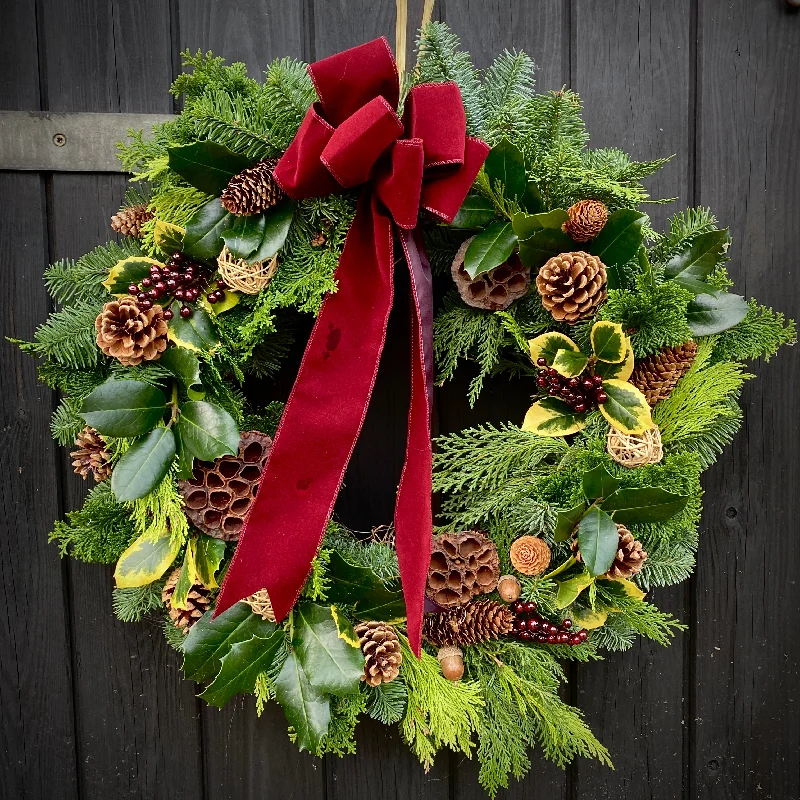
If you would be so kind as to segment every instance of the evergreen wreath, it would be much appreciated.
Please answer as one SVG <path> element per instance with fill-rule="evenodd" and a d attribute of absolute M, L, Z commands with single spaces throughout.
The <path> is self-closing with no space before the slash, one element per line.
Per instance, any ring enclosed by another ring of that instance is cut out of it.
<path fill-rule="evenodd" d="M 445 289 L 434 324 L 437 383 L 448 382 L 465 361 L 473 366 L 468 400 L 474 404 L 488 375 L 507 374 L 534 402 L 524 420 L 472 428 L 437 439 L 433 486 L 442 496 L 439 526 L 434 532 L 421 659 L 410 651 L 391 528 L 377 528 L 365 538 L 332 520 L 297 605 L 277 624 L 267 592 L 259 592 L 211 620 L 215 601 L 282 414 L 282 403 L 253 404 L 247 387 L 273 379 L 307 319 L 336 288 L 334 273 L 355 209 L 355 192 L 292 202 L 271 175 L 317 95 L 303 63 L 285 57 L 272 63 L 262 84 L 247 77 L 245 65 L 190 52 L 171 92 L 185 102 L 180 116 L 120 145 L 122 162 L 135 184 L 111 225 L 123 238 L 47 268 L 45 282 L 58 308 L 21 349 L 41 359 L 40 378 L 62 396 L 51 422 L 54 440 L 73 451 L 75 471 L 96 481 L 82 508 L 57 522 L 50 538 L 65 556 L 116 566 L 112 606 L 121 621 L 160 619 L 167 641 L 182 654 L 185 677 L 206 685 L 200 697 L 219 707 L 240 692 L 253 694 L 259 711 L 273 698 L 283 707 L 296 745 L 317 755 L 354 753 L 353 731 L 361 714 L 401 728 L 402 736 L 427 769 L 441 747 L 479 757 L 481 784 L 491 796 L 530 769 L 528 750 L 535 746 L 562 767 L 579 754 L 610 764 L 610 755 L 559 693 L 563 660 L 590 661 L 630 647 L 638 635 L 665 645 L 685 626 L 644 599 L 650 588 L 683 582 L 693 570 L 701 506 L 700 474 L 713 463 L 743 423 L 738 401 L 748 359 L 768 358 L 795 339 L 795 325 L 779 313 L 732 293 L 725 265 L 731 237 L 706 207 L 676 213 L 664 234 L 654 231 L 641 205 L 651 202 L 642 183 L 669 159 L 638 163 L 616 148 L 590 149 L 579 97 L 569 90 L 535 94 L 533 61 L 523 52 L 505 52 L 480 73 L 445 24 L 429 23 L 419 35 L 417 64 L 403 86 L 452 81 L 460 87 L 470 135 L 482 138 L 492 149 L 453 225 L 426 220 L 423 232 L 436 283 Z"/>

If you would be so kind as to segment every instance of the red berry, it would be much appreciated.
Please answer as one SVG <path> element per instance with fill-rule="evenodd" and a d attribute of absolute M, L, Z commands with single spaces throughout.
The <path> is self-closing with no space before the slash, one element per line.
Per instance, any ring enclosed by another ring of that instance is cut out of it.
<path fill-rule="evenodd" d="M 556 369 L 550 368 L 548 371 L 548 375 L 551 377 L 556 378 L 560 378 L 559 374 Z"/>
<path fill-rule="evenodd" d="M 228 288 L 226 284 L 221 280 L 218 280 L 217 283 L 218 288 L 221 290 Z"/>
<path fill-rule="evenodd" d="M 592 379 L 591 378 L 587 378 L 582 381 L 582 385 L 585 389 L 590 390 L 594 388 L 594 383 Z"/>
<path fill-rule="evenodd" d="M 148 310 L 152 307 L 153 303 L 148 297 L 143 300 L 137 302 L 142 310 Z"/>
<path fill-rule="evenodd" d="M 137 300 L 141 303 L 147 299 L 147 296 L 145 292 L 140 291 L 136 296 Z"/>
<path fill-rule="evenodd" d="M 586 411 L 587 407 L 585 403 L 581 402 L 577 403 L 573 406 L 575 412 L 580 413 Z"/>
<path fill-rule="evenodd" d="M 608 399 L 608 395 L 602 391 L 598 391 L 595 398 L 597 402 L 601 404 L 605 403 Z"/>
<path fill-rule="evenodd" d="M 527 623 L 528 630 L 533 631 L 537 631 L 540 627 L 540 620 L 537 618 L 530 618 Z"/>
<path fill-rule="evenodd" d="M 588 633 L 584 628 L 577 633 L 577 635 L 581 642 L 585 642 L 588 637 Z"/>
<path fill-rule="evenodd" d="M 177 281 L 173 278 L 168 278 L 165 282 L 166 289 L 170 291 L 174 291 L 177 287 Z"/>
<path fill-rule="evenodd" d="M 593 378 L 594 384 L 597 386 L 602 386 L 603 382 L 603 377 L 599 375 L 595 375 Z"/>
<path fill-rule="evenodd" d="M 557 643 L 557 636 L 554 634 L 550 634 L 546 637 L 546 641 L 550 644 L 554 644 Z"/>
<path fill-rule="evenodd" d="M 219 289 L 217 291 L 218 300 L 222 301 L 223 300 L 225 299 L 225 292 Z"/>
<path fill-rule="evenodd" d="M 530 614 L 536 611 L 538 606 L 535 602 L 531 601 L 526 601 L 524 607 L 525 612 Z"/>
<path fill-rule="evenodd" d="M 542 378 L 538 378 L 537 380 L 537 384 L 538 386 L 543 388 L 547 386 L 547 382 L 546 379 Z"/>
<path fill-rule="evenodd" d="M 561 644 L 567 644 L 569 641 L 569 634 L 568 634 L 564 632 L 559 634 L 558 635 L 558 642 Z"/>
<path fill-rule="evenodd" d="M 135 284 L 131 284 L 128 286 L 128 290 L 129 294 L 133 295 L 137 295 L 139 291 L 139 287 Z"/>
<path fill-rule="evenodd" d="M 151 275 L 155 274 L 160 272 L 160 268 L 158 264 L 154 264 L 150 266 L 149 271 Z"/>
<path fill-rule="evenodd" d="M 183 305 L 180 309 L 180 316 L 183 318 L 189 318 L 192 314 L 192 310 L 189 306 Z"/>
<path fill-rule="evenodd" d="M 528 620 L 524 618 L 520 618 L 517 622 L 518 628 L 520 630 L 527 630 L 529 629 L 529 625 Z"/>
<path fill-rule="evenodd" d="M 559 390 L 555 387 L 551 387 L 548 391 L 548 395 L 553 396 L 557 395 L 559 394 Z"/>
<path fill-rule="evenodd" d="M 180 288 L 179 288 L 175 290 L 174 295 L 176 299 L 183 300 L 185 297 L 185 290 Z"/>
<path fill-rule="evenodd" d="M 572 646 L 577 645 L 581 643 L 580 637 L 577 635 L 570 635 L 569 640 L 569 644 Z"/>
<path fill-rule="evenodd" d="M 206 296 L 207 301 L 212 304 L 216 304 L 218 300 L 217 296 L 215 292 L 212 292 Z"/>
<path fill-rule="evenodd" d="M 547 366 L 547 362 L 546 358 L 539 356 L 541 357 L 537 358 L 536 364 L 541 367 Z"/>
<path fill-rule="evenodd" d="M 524 601 L 518 600 L 511 604 L 511 610 L 516 614 L 522 612 L 524 608 Z"/>
<path fill-rule="evenodd" d="M 158 281 L 154 284 L 154 288 L 158 290 L 158 291 L 162 293 L 166 291 L 166 286 L 164 282 L 162 281 Z"/>
<path fill-rule="evenodd" d="M 531 634 L 527 631 L 520 631 L 518 635 L 518 638 L 523 641 L 529 641 L 533 638 Z"/>
<path fill-rule="evenodd" d="M 166 320 L 171 320 L 174 316 L 174 315 L 173 311 L 169 308 L 168 308 L 163 311 L 163 315 Z"/>
<path fill-rule="evenodd" d="M 573 389 L 579 386 L 580 382 L 578 378 L 573 377 L 568 381 L 568 385 Z"/>
<path fill-rule="evenodd" d="M 150 287 L 152 283 L 152 279 L 145 277 L 142 281 L 142 286 L 146 288 Z"/>
<path fill-rule="evenodd" d="M 563 628 L 568 630 L 572 627 L 572 623 L 573 624 L 571 619 L 568 618 L 563 620 L 561 624 Z"/>
<path fill-rule="evenodd" d="M 154 300 L 158 298 L 159 294 L 158 289 L 157 291 L 154 287 L 147 292 L 148 297 Z"/>

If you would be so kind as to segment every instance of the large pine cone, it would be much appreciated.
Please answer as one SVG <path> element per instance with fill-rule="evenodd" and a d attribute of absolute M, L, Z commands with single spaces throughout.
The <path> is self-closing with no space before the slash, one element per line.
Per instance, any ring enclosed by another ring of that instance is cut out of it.
<path fill-rule="evenodd" d="M 398 636 L 392 627 L 385 622 L 371 621 L 361 623 L 355 626 L 355 633 L 359 636 L 361 648 L 365 658 L 365 669 L 363 678 L 369 686 L 374 687 L 390 682 L 398 676 L 402 659 L 401 645 Z"/>
<path fill-rule="evenodd" d="M 91 472 L 95 481 L 99 483 L 111 476 L 111 456 L 105 447 L 105 442 L 96 430 L 87 426 L 78 434 L 75 444 L 77 449 L 69 453 L 73 460 L 72 465 L 76 474 L 80 475 L 85 479 Z"/>
<path fill-rule="evenodd" d="M 542 298 L 542 304 L 552 315 L 555 320 L 573 324 L 579 320 L 592 316 L 607 296 L 607 277 L 605 265 L 596 256 L 580 251 L 568 253 L 562 253 L 548 260 L 540 269 L 536 279 L 536 286 Z"/>
<path fill-rule="evenodd" d="M 223 206 L 231 213 L 238 216 L 248 216 L 262 213 L 276 204 L 285 195 L 273 176 L 273 171 L 278 159 L 268 159 L 258 163 L 231 178 L 220 199 Z"/>
<path fill-rule="evenodd" d="M 208 611 L 211 605 L 211 592 L 199 583 L 191 586 L 187 596 L 187 609 L 173 608 L 170 601 L 175 591 L 181 571 L 181 567 L 172 572 L 162 591 L 162 601 L 168 609 L 169 616 L 177 627 L 182 628 L 185 634 Z"/>
<path fill-rule="evenodd" d="M 619 536 L 618 550 L 612 565 L 603 577 L 614 579 L 622 578 L 627 580 L 640 572 L 647 557 L 647 552 L 643 550 L 643 546 L 623 524 L 617 523 L 616 525 Z M 578 548 L 578 539 L 574 537 L 571 544 L 572 550 L 579 562 L 583 561 Z"/>
<path fill-rule="evenodd" d="M 478 531 L 441 534 L 433 538 L 426 593 L 429 598 L 442 607 L 451 607 L 466 604 L 477 595 L 489 593 L 496 588 L 500 573 L 498 556 L 495 544 L 483 533 Z"/>
<path fill-rule="evenodd" d="M 142 226 L 154 217 L 153 213 L 148 210 L 146 204 L 141 204 L 120 209 L 118 213 L 111 217 L 111 226 L 113 230 L 123 235 L 135 238 L 139 238 L 143 235 Z"/>
<path fill-rule="evenodd" d="M 271 437 L 257 431 L 245 431 L 241 435 L 237 456 L 227 455 L 212 462 L 194 461 L 193 478 L 179 482 L 179 488 L 184 498 L 186 517 L 198 528 L 210 536 L 228 541 L 238 541 L 247 514 L 253 501 L 272 443 Z"/>
<path fill-rule="evenodd" d="M 608 218 L 608 209 L 602 201 L 589 199 L 580 201 L 569 208 L 567 212 L 569 219 L 562 226 L 562 230 L 570 236 L 575 242 L 582 243 L 593 239 L 603 230 Z"/>
<path fill-rule="evenodd" d="M 155 305 L 146 310 L 141 309 L 134 297 L 127 296 L 106 303 L 95 321 L 96 339 L 97 346 L 107 355 L 115 358 L 125 366 L 135 366 L 143 362 L 157 359 L 167 346 L 167 322 L 164 318 L 162 306 Z"/>
<path fill-rule="evenodd" d="M 659 401 L 668 397 L 680 379 L 690 368 L 694 360 L 697 350 L 697 345 L 692 339 L 681 345 L 664 349 L 637 362 L 630 380 L 644 395 L 649 405 L 653 406 Z"/>
<path fill-rule="evenodd" d="M 506 262 L 472 279 L 464 268 L 464 261 L 467 248 L 475 237 L 471 237 L 462 243 L 452 263 L 451 274 L 461 297 L 466 304 L 472 307 L 492 311 L 504 310 L 510 306 L 513 302 L 526 294 L 530 285 L 530 268 L 524 266 L 516 255 L 512 255 Z"/>
<path fill-rule="evenodd" d="M 467 646 L 482 642 L 496 639 L 512 631 L 514 615 L 509 606 L 495 601 L 469 603 L 462 607 L 447 610 L 437 614 L 427 614 L 423 621 L 423 637 L 430 643 L 437 646 Z"/>

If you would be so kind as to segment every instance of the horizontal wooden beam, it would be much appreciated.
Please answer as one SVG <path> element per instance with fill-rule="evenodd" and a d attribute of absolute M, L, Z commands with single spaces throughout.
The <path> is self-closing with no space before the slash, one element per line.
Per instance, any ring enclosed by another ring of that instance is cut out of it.
<path fill-rule="evenodd" d="M 152 125 L 174 119 L 171 115 L 111 113 L 62 113 L 23 111 L 0 111 L 0 170 L 110 172 L 123 172 L 117 156 L 116 143 L 125 139 L 130 129 L 150 131 Z"/>

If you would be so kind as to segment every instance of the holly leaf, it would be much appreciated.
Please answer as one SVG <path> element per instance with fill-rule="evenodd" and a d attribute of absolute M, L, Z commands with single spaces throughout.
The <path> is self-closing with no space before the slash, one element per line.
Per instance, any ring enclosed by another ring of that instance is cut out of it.
<path fill-rule="evenodd" d="M 180 413 L 176 426 L 180 432 L 182 443 L 194 457 L 204 461 L 212 461 L 228 454 L 237 454 L 240 435 L 234 420 L 228 412 L 213 403 L 201 401 L 189 401 L 180 406 Z"/>
<path fill-rule="evenodd" d="M 594 369 L 595 374 L 600 376 L 605 379 L 617 379 L 621 381 L 628 381 L 633 372 L 635 364 L 635 360 L 632 346 L 628 337 L 625 337 L 626 343 L 625 355 L 622 361 L 615 363 L 611 363 L 603 361 L 595 362 Z"/>
<path fill-rule="evenodd" d="M 185 639 L 183 671 L 186 677 L 197 682 L 204 682 L 212 679 L 220 670 L 221 660 L 235 644 L 250 640 L 253 636 L 268 639 L 276 630 L 277 626 L 253 613 L 247 604 L 240 601 L 213 620 L 213 610 L 209 611 L 191 627 Z"/>
<path fill-rule="evenodd" d="M 257 676 L 268 670 L 284 647 L 285 635 L 283 629 L 277 629 L 267 638 L 254 636 L 246 641 L 241 641 L 232 645 L 228 653 L 222 657 L 220 670 L 212 682 L 199 696 L 211 705 L 221 708 L 235 695 L 254 692 Z"/>
<path fill-rule="evenodd" d="M 728 229 L 705 232 L 695 237 L 689 245 L 671 257 L 664 266 L 664 274 L 666 278 L 671 279 L 680 285 L 684 285 L 692 291 L 697 291 L 697 282 L 704 282 L 722 259 L 726 246 L 729 241 Z"/>
<path fill-rule="evenodd" d="M 111 487 L 118 501 L 129 501 L 143 497 L 156 487 L 166 475 L 176 455 L 175 438 L 171 429 L 164 427 L 155 429 L 134 443 L 119 460 L 112 471 Z"/>
<path fill-rule="evenodd" d="M 625 359 L 628 341 L 620 324 L 606 321 L 602 321 L 594 324 L 591 330 L 590 338 L 594 356 L 602 362 L 619 363 Z"/>
<path fill-rule="evenodd" d="M 195 563 L 195 555 L 194 540 L 190 540 L 187 545 L 184 555 L 184 559 L 174 591 L 169 602 L 170 607 L 174 609 L 186 609 L 189 592 L 197 579 Z"/>
<path fill-rule="evenodd" d="M 134 437 L 142 435 L 153 429 L 161 419 L 166 409 L 166 398 L 161 390 L 145 382 L 109 379 L 98 387 L 83 400 L 80 415 L 88 425 L 94 428 L 103 435 L 114 437 Z"/>
<path fill-rule="evenodd" d="M 561 226 L 569 219 L 567 212 L 562 209 L 555 209 L 551 211 L 532 214 L 518 213 L 513 215 L 512 222 L 513 230 L 521 240 L 529 238 L 538 232 L 544 229 L 561 230 Z"/>
<path fill-rule="evenodd" d="M 567 349 L 560 349 L 556 353 L 551 365 L 560 375 L 568 378 L 572 378 L 581 374 L 586 367 L 588 361 L 588 357 L 579 352 Z"/>
<path fill-rule="evenodd" d="M 216 573 L 224 559 L 226 546 L 224 541 L 201 533 L 195 541 L 195 562 L 197 579 L 207 588 L 212 589 L 217 587 Z"/>
<path fill-rule="evenodd" d="M 672 493 L 659 487 L 620 488 L 601 503 L 603 509 L 613 515 L 615 521 L 625 524 L 660 522 L 667 521 L 684 509 L 688 501 L 688 497 Z"/>
<path fill-rule="evenodd" d="M 264 236 L 266 221 L 264 213 L 249 216 L 237 217 L 230 228 L 222 233 L 221 236 L 233 256 L 242 259 L 246 259 L 259 248 Z"/>
<path fill-rule="evenodd" d="M 505 262 L 513 252 L 517 239 L 509 222 L 498 221 L 491 224 L 483 231 L 474 237 L 467 249 L 465 255 L 464 268 L 472 279 Z"/>
<path fill-rule="evenodd" d="M 191 316 L 187 318 L 176 316 L 170 321 L 167 333 L 169 340 L 173 342 L 179 347 L 193 351 L 211 355 L 216 350 L 220 343 L 210 316 L 203 310 L 195 307 Z"/>
<path fill-rule="evenodd" d="M 591 575 L 586 571 L 581 574 L 558 584 L 558 588 L 556 598 L 556 608 L 563 609 L 570 605 L 576 600 L 583 590 L 587 588 L 592 583 L 593 579 Z"/>
<path fill-rule="evenodd" d="M 134 283 L 138 284 L 142 279 L 149 276 L 151 267 L 155 266 L 164 267 L 163 263 L 151 258 L 142 256 L 131 256 L 118 262 L 112 267 L 106 280 L 101 283 L 110 294 L 117 296 L 127 295 L 129 285 Z"/>
<path fill-rule="evenodd" d="M 644 395 L 638 389 L 628 382 L 617 379 L 603 379 L 603 389 L 608 398 L 605 403 L 599 405 L 600 412 L 613 426 L 625 433 L 629 434 L 642 433 L 653 426 L 650 408 Z"/>
<path fill-rule="evenodd" d="M 596 467 L 585 472 L 582 477 L 582 487 L 584 494 L 588 499 L 593 500 L 599 498 L 606 498 L 613 494 L 620 486 L 620 482 L 608 472 L 604 465 L 601 464 Z"/>
<path fill-rule="evenodd" d="M 577 353 L 580 351 L 576 343 L 564 334 L 557 332 L 549 332 L 536 337 L 528 342 L 530 357 L 535 365 L 539 357 L 544 357 L 549 365 L 552 365 L 557 353 L 561 350 L 565 350 Z"/>
<path fill-rule="evenodd" d="M 183 227 L 166 222 L 162 220 L 156 220 L 153 231 L 155 245 L 165 256 L 169 257 L 183 249 L 183 242 L 185 231 Z"/>
<path fill-rule="evenodd" d="M 529 180 L 527 184 L 525 192 L 522 197 L 518 199 L 519 205 L 522 210 L 529 213 L 537 213 L 543 211 L 545 207 L 543 199 L 537 185 L 534 181 Z"/>
<path fill-rule="evenodd" d="M 219 255 L 223 246 L 222 234 L 231 228 L 237 218 L 226 210 L 222 205 L 219 199 L 215 197 L 202 206 L 189 221 L 186 226 L 183 245 L 183 252 L 202 261 L 211 262 Z"/>
<path fill-rule="evenodd" d="M 180 541 L 174 541 L 168 530 L 161 535 L 142 534 L 122 553 L 117 563 L 114 574 L 115 581 L 117 588 L 129 588 L 147 585 L 159 579 L 173 563 L 180 549 Z"/>
<path fill-rule="evenodd" d="M 159 365 L 164 367 L 174 376 L 179 379 L 186 389 L 199 393 L 203 388 L 201 380 L 199 359 L 194 352 L 182 347 L 170 347 L 162 353 L 159 359 Z"/>
<path fill-rule="evenodd" d="M 562 542 L 568 540 L 587 508 L 586 503 L 582 503 L 572 509 L 559 511 L 557 515 L 556 523 L 554 533 L 554 538 L 556 542 Z"/>
<path fill-rule="evenodd" d="M 284 198 L 269 211 L 265 213 L 265 225 L 263 237 L 256 250 L 248 258 L 248 262 L 266 261 L 272 258 L 284 244 L 290 228 L 295 208 L 295 202 L 288 198 Z"/>
<path fill-rule="evenodd" d="M 594 611 L 587 607 L 586 609 L 574 610 L 571 613 L 573 624 L 579 628 L 583 628 L 587 630 L 592 630 L 600 627 L 605 624 L 608 616 L 608 612 L 604 610 L 600 610 Z"/>
<path fill-rule="evenodd" d="M 621 209 L 611 214 L 601 232 L 589 245 L 588 251 L 599 258 L 606 267 L 609 289 L 619 288 L 621 284 L 621 267 L 636 256 L 643 241 L 642 228 L 647 219 L 646 215 L 630 209 Z"/>
<path fill-rule="evenodd" d="M 717 290 L 697 295 L 689 304 L 687 308 L 687 321 L 690 329 L 695 336 L 706 336 L 718 333 L 733 327 L 743 320 L 750 308 L 743 296 Z"/>
<path fill-rule="evenodd" d="M 571 252 L 574 247 L 574 242 L 569 236 L 559 229 L 544 228 L 525 239 L 519 241 L 519 257 L 523 264 L 533 270 L 537 270 L 555 255 L 566 252 Z"/>
<path fill-rule="evenodd" d="M 521 428 L 523 430 L 533 432 L 543 436 L 565 436 L 577 432 L 585 427 L 587 414 L 575 412 L 562 401 L 552 397 L 547 397 L 534 404 L 527 412 Z"/>
<path fill-rule="evenodd" d="M 504 197 L 510 199 L 516 199 L 524 196 L 527 186 L 527 177 L 523 155 L 517 146 L 507 140 L 503 139 L 491 149 L 484 164 L 484 171 L 490 179 L 501 184 Z"/>
<path fill-rule="evenodd" d="M 602 575 L 611 567 L 618 549 L 619 541 L 619 535 L 615 522 L 606 511 L 592 506 L 581 520 L 578 526 L 578 546 L 581 557 L 589 573 L 593 576 Z"/>
<path fill-rule="evenodd" d="M 351 606 L 358 618 L 385 621 L 405 619 L 406 613 L 404 598 L 399 580 L 381 579 L 372 569 L 352 564 L 335 551 L 331 555 L 328 567 L 328 576 L 332 582 L 327 593 L 327 599 L 334 604 Z"/>
<path fill-rule="evenodd" d="M 232 177 L 250 166 L 251 160 L 213 141 L 199 141 L 193 143 L 168 148 L 168 166 L 191 185 L 203 192 L 214 195 L 220 195 Z"/>
<path fill-rule="evenodd" d="M 176 449 L 177 461 L 176 478 L 179 480 L 189 480 L 193 475 L 193 466 L 194 458 L 190 451 L 185 446 L 181 440 L 180 432 L 176 428 Z"/>
<path fill-rule="evenodd" d="M 490 224 L 495 218 L 495 208 L 491 200 L 480 195 L 470 193 L 466 197 L 450 226 L 457 229 L 476 229 L 483 228 Z"/>

